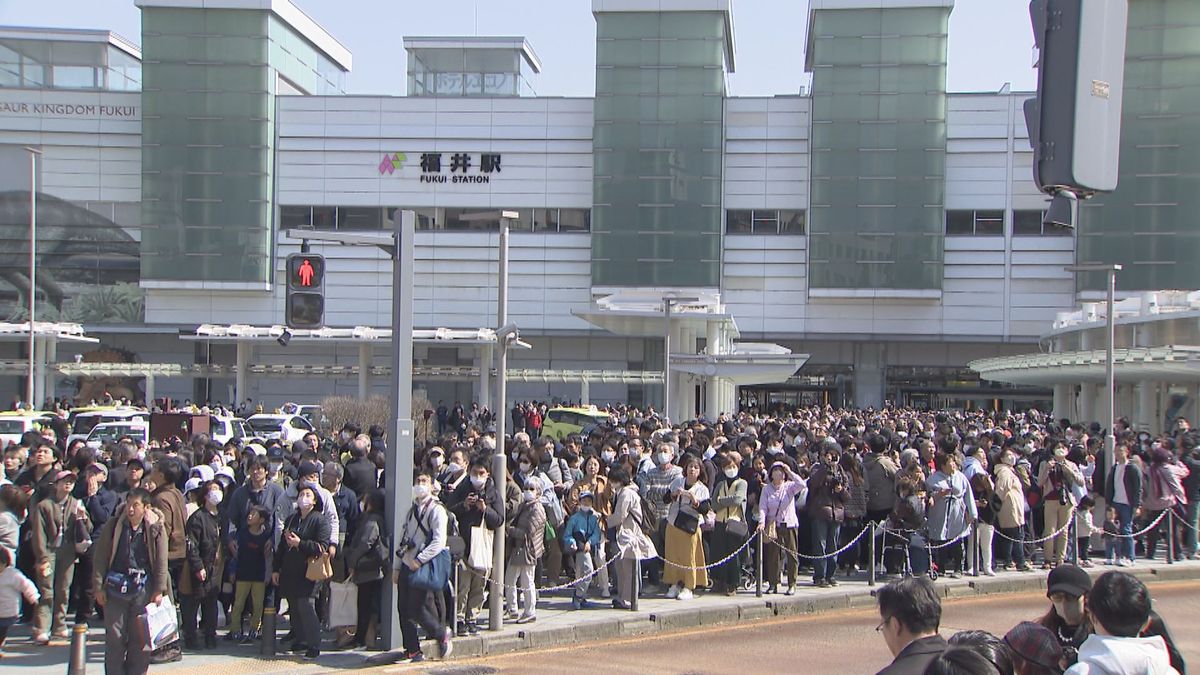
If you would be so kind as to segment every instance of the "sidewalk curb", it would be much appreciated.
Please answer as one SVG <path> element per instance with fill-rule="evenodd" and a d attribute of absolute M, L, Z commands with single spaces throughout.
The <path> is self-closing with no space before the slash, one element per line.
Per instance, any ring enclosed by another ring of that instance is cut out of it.
<path fill-rule="evenodd" d="M 805 595 L 802 586 L 796 596 L 749 597 L 736 603 L 702 608 L 691 604 L 679 608 L 617 615 L 608 620 L 576 624 L 571 626 L 528 627 L 518 633 L 492 636 L 484 632 L 481 636 L 455 640 L 454 660 L 589 643 L 615 639 L 671 634 L 693 628 L 754 622 L 772 618 L 810 615 L 873 606 L 875 590 L 882 586 L 882 582 L 875 587 L 857 586 L 819 595 Z M 935 582 L 941 597 L 954 599 L 1045 590 L 1047 573 L 1038 571 L 1029 573 L 1011 573 L 998 577 L 969 577 Z M 1093 568 L 1087 571 L 1094 578 L 1107 571 L 1120 569 L 1131 573 L 1149 585 L 1163 582 L 1200 579 L 1200 566 L 1157 564 L 1132 568 Z"/>

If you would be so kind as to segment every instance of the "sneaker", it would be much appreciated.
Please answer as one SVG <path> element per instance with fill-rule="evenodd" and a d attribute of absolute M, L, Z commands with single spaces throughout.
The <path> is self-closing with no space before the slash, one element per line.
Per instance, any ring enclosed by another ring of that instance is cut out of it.
<path fill-rule="evenodd" d="M 1016 571 L 1017 567 L 1015 563 L 1009 562 L 1002 567 L 1006 571 Z"/>
<path fill-rule="evenodd" d="M 692 600 L 694 597 L 694 593 L 690 589 L 684 588 L 677 593 L 676 598 L 677 600 L 684 601 Z"/>
<path fill-rule="evenodd" d="M 795 591 L 795 586 L 790 584 L 784 593 L 785 596 L 790 596 L 794 595 Z"/>
<path fill-rule="evenodd" d="M 479 635 L 480 631 L 478 625 L 475 621 L 467 621 L 467 629 L 468 635 L 473 636 Z"/>
<path fill-rule="evenodd" d="M 983 574 L 986 576 L 992 577 L 996 576 L 996 575 L 995 571 L 991 569 L 986 569 L 988 570 L 984 570 Z"/>
<path fill-rule="evenodd" d="M 1089 560 L 1083 560 L 1079 562 L 1079 567 L 1084 568 L 1091 568 L 1095 565 Z"/>
<path fill-rule="evenodd" d="M 35 645 L 41 646 L 45 646 L 49 645 L 50 641 L 50 637 L 45 634 L 37 634 L 33 636 L 33 641 Z"/>
<path fill-rule="evenodd" d="M 619 598 L 612 598 L 611 603 L 613 609 L 624 610 L 628 610 L 629 606 L 626 602 Z"/>
<path fill-rule="evenodd" d="M 71 637 L 69 631 L 65 628 L 61 628 L 52 631 L 51 635 L 52 639 L 59 640 L 67 640 Z"/>
<path fill-rule="evenodd" d="M 580 598 L 576 597 L 572 597 L 571 602 L 571 606 L 573 610 L 580 610 L 582 606 L 582 602 Z"/>
<path fill-rule="evenodd" d="M 681 590 L 681 586 L 677 584 L 673 584 L 666 592 L 666 599 L 675 599 L 679 594 Z"/>
<path fill-rule="evenodd" d="M 1106 566 L 1112 566 L 1115 564 L 1114 563 L 1113 559 L 1106 559 L 1103 564 Z"/>
<path fill-rule="evenodd" d="M 823 579 L 813 581 L 813 586 L 819 588 L 829 588 L 828 580 Z"/>
<path fill-rule="evenodd" d="M 425 657 L 422 651 L 415 651 L 414 652 L 406 653 L 405 658 L 401 660 L 406 660 L 412 663 L 416 663 L 425 661 Z"/>
<path fill-rule="evenodd" d="M 536 614 L 526 614 L 519 617 L 516 621 L 517 624 L 523 624 L 532 623 L 536 621 Z"/>
<path fill-rule="evenodd" d="M 243 634 L 237 642 L 241 645 L 249 645 L 254 643 L 257 637 L 254 632 L 248 632 Z"/>
<path fill-rule="evenodd" d="M 307 649 L 303 655 L 303 660 L 316 660 L 320 655 L 320 651 L 316 649 Z"/>
<path fill-rule="evenodd" d="M 1018 571 L 1025 572 L 1033 571 L 1033 568 L 1031 564 L 1027 562 L 1025 562 L 1017 568 Z"/>
<path fill-rule="evenodd" d="M 229 641 L 233 641 L 242 642 L 244 638 L 243 634 L 239 631 L 228 631 L 224 637 L 224 640 Z"/>
<path fill-rule="evenodd" d="M 438 641 L 439 659 L 443 660 L 449 658 L 453 651 L 452 631 L 448 628 L 446 628 L 443 633 L 442 637 Z"/>
<path fill-rule="evenodd" d="M 1124 568 L 1130 566 L 1130 562 L 1125 559 L 1120 559 L 1116 561 L 1116 566 Z"/>
<path fill-rule="evenodd" d="M 835 579 L 837 578 L 830 578 L 826 579 L 827 585 L 831 587 L 835 587 L 839 585 L 839 582 Z"/>
<path fill-rule="evenodd" d="M 467 626 L 465 621 L 460 620 L 457 625 L 456 634 L 459 637 L 464 637 L 468 635 L 468 631 Z"/>

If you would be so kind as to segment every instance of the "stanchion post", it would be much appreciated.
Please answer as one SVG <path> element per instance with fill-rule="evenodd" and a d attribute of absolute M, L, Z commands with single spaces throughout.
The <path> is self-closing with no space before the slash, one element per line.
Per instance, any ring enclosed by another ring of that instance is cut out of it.
<path fill-rule="evenodd" d="M 639 599 L 641 588 L 641 560 L 635 554 L 631 583 L 632 592 L 631 596 L 631 600 L 629 604 L 630 611 L 637 612 L 639 605 Z"/>
<path fill-rule="evenodd" d="M 85 623 L 76 623 L 73 628 L 70 646 L 70 654 L 68 670 L 68 675 L 85 675 L 87 662 L 87 644 L 88 625 Z"/>
<path fill-rule="evenodd" d="M 457 609 L 458 601 L 458 596 L 460 585 L 460 572 L 461 566 L 459 562 L 452 562 L 453 568 L 453 585 L 451 591 L 451 597 L 453 602 L 453 606 Z M 450 628 L 457 636 L 458 624 L 458 613 L 447 608 L 448 613 L 452 616 Z"/>
<path fill-rule="evenodd" d="M 869 552 L 868 575 L 868 586 L 876 586 L 876 543 L 877 523 L 872 520 L 869 523 L 869 543 L 868 548 Z"/>
<path fill-rule="evenodd" d="M 756 597 L 761 598 L 763 594 L 763 573 L 764 551 L 764 534 L 765 530 L 757 532 L 757 555 L 755 576 L 756 580 Z"/>
<path fill-rule="evenodd" d="M 261 649 L 261 655 L 268 657 L 272 657 L 276 655 L 276 649 L 277 609 L 273 606 L 269 605 L 264 608 L 262 618 Z"/>
<path fill-rule="evenodd" d="M 969 530 L 967 544 L 969 547 L 970 555 L 969 560 L 971 568 L 971 576 L 975 577 L 979 576 L 978 563 L 977 528 L 977 524 L 972 523 Z"/>
<path fill-rule="evenodd" d="M 1174 542 L 1175 536 L 1173 518 L 1174 518 L 1173 507 L 1166 510 L 1167 536 L 1167 551 L 1166 553 L 1168 565 L 1174 564 Z"/>
<path fill-rule="evenodd" d="M 1078 566 L 1082 556 L 1079 550 L 1079 543 L 1075 523 L 1076 523 L 1074 510 L 1068 524 L 1068 548 L 1073 550 L 1072 563 Z"/>

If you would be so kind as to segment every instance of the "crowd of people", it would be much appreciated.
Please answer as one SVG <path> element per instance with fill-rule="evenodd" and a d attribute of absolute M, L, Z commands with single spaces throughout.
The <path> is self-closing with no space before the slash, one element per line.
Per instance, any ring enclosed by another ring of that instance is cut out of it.
<path fill-rule="evenodd" d="M 964 630 L 946 639 L 939 633 L 942 611 L 939 592 L 926 577 L 911 577 L 889 583 L 876 593 L 880 622 L 876 627 L 895 659 L 877 675 L 1088 675 L 1178 675 L 1186 672 L 1184 662 L 1163 620 L 1154 612 L 1148 588 L 1136 577 L 1123 571 L 1108 571 L 1094 580 L 1081 568 L 1066 562 L 1050 572 L 1047 581 L 1048 611 L 1041 617 L 1019 623 L 1001 636 L 982 630 Z"/>
<path fill-rule="evenodd" d="M 796 594 L 803 571 L 817 588 L 865 578 L 867 567 L 898 578 L 959 576 L 977 556 L 980 574 L 1072 569 L 1101 563 L 1128 566 L 1171 541 L 1170 555 L 1194 558 L 1200 482 L 1198 438 L 1181 418 L 1168 433 L 1153 436 L 1117 422 L 1115 463 L 1105 466 L 1100 426 L 1053 418 L 1038 412 L 798 409 L 668 423 L 652 410 L 620 405 L 599 409 L 609 418 L 558 440 L 538 434 L 545 403 L 519 403 L 511 414 L 522 423 L 501 443 L 508 467 L 503 481 L 491 472 L 498 441 L 487 408 L 457 404 L 431 411 L 441 433 L 415 449 L 411 504 L 394 528 L 387 527 L 383 489 L 387 438 L 380 426 L 313 432 L 291 445 L 235 439 L 221 446 L 202 434 L 140 444 L 127 437 L 94 449 L 79 441 L 68 445 L 50 424 L 4 449 L 0 494 L 0 649 L 10 626 L 28 619 L 36 645 L 67 638 L 69 613 L 79 623 L 103 613 L 108 672 L 144 673 L 147 663 L 216 647 L 221 639 L 247 644 L 259 640 L 265 606 L 287 613 L 286 647 L 312 660 L 321 654 L 334 584 L 353 584 L 357 602 L 356 625 L 338 627 L 331 647 L 375 648 L 383 611 L 399 611 L 406 660 L 423 660 L 420 637 L 436 639 L 439 657 L 451 654 L 454 637 L 479 633 L 491 580 L 503 582 L 504 620 L 520 624 L 537 621 L 540 593 L 562 593 L 578 611 L 604 603 L 625 610 L 640 596 L 655 595 L 686 602 L 703 593 L 731 595 L 752 588 L 759 561 L 768 593 Z M 160 647 L 132 628 L 147 605 L 166 598 L 179 606 L 180 641 Z M 380 607 L 384 583 L 396 585 L 397 608 Z M 493 569 L 494 538 L 506 541 L 504 569 Z"/>

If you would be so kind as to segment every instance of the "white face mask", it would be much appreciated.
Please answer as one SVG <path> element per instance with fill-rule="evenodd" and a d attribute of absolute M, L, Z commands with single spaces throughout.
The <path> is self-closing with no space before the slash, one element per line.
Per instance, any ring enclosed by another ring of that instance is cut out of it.
<path fill-rule="evenodd" d="M 223 499 L 223 492 L 219 490 L 210 490 L 207 494 L 207 500 L 208 504 L 215 506 L 220 504 Z"/>
<path fill-rule="evenodd" d="M 1054 452 L 1054 456 L 1059 459 L 1067 458 L 1068 451 L 1064 448 L 1057 448 Z"/>
<path fill-rule="evenodd" d="M 601 455 L 602 458 L 605 463 L 610 463 L 615 460 L 616 454 L 614 451 L 603 451 Z"/>
<path fill-rule="evenodd" d="M 302 509 L 312 508 L 314 504 L 314 498 L 310 495 L 302 495 L 297 498 L 297 506 Z"/>
<path fill-rule="evenodd" d="M 441 467 L 444 461 L 442 456 L 438 455 L 433 455 L 430 459 L 430 465 L 436 469 Z"/>
<path fill-rule="evenodd" d="M 533 502 L 537 500 L 537 495 L 535 491 L 529 490 L 525 490 L 523 493 L 524 500 L 527 502 Z"/>
<path fill-rule="evenodd" d="M 452 473 L 458 473 L 463 469 L 462 465 L 455 462 L 453 462 L 448 465 L 448 470 Z"/>
<path fill-rule="evenodd" d="M 590 514 L 593 510 L 593 507 L 589 506 L 582 506 L 582 505 L 579 507 L 579 511 L 586 514 Z"/>
<path fill-rule="evenodd" d="M 672 454 L 664 452 L 660 452 L 655 455 L 655 460 L 656 464 L 660 467 L 668 465 L 672 459 Z"/>
<path fill-rule="evenodd" d="M 724 469 L 723 474 L 728 478 L 734 478 L 738 475 L 738 471 L 736 467 L 731 467 Z"/>
<path fill-rule="evenodd" d="M 422 501 L 430 496 L 431 490 L 430 485 L 420 484 L 415 484 L 412 489 L 412 493 L 414 501 Z"/>
<path fill-rule="evenodd" d="M 269 462 L 269 471 L 273 474 L 277 473 L 281 470 L 283 463 L 277 461 Z"/>
<path fill-rule="evenodd" d="M 519 463 L 519 468 L 522 473 L 528 473 L 532 468 L 532 466 L 529 462 L 523 461 Z"/>
<path fill-rule="evenodd" d="M 483 488 L 486 483 L 487 478 L 484 476 L 470 475 L 470 481 L 473 487 L 478 490 Z"/>

